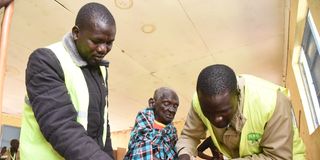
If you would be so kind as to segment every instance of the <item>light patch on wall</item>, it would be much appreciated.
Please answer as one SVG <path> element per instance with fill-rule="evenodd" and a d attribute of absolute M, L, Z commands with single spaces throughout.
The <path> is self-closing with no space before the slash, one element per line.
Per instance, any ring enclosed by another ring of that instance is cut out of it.
<path fill-rule="evenodd" d="M 116 7 L 120 8 L 121 9 L 130 9 L 133 5 L 133 0 L 115 0 L 115 3 Z"/>
<path fill-rule="evenodd" d="M 307 14 L 308 13 L 304 11 L 306 11 L 308 7 L 307 2 L 307 0 L 299 0 L 298 8 L 297 23 L 304 21 Z"/>
<path fill-rule="evenodd" d="M 149 33 L 153 33 L 156 29 L 156 27 L 152 24 L 146 24 L 142 26 L 141 29 L 143 32 L 149 34 Z"/>

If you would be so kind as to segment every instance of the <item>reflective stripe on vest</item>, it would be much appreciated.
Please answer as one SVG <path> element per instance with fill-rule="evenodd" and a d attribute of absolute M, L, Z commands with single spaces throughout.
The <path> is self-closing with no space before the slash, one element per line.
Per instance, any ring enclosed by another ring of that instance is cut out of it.
<path fill-rule="evenodd" d="M 75 64 L 69 54 L 66 50 L 61 42 L 58 42 L 47 47 L 52 50 L 55 54 L 59 61 L 63 70 L 65 79 L 65 83 L 75 109 L 78 113 L 77 117 L 77 121 L 87 130 L 87 120 L 89 101 L 89 97 L 87 85 L 81 69 Z M 21 159 L 26 160 L 40 159 L 53 160 L 58 160 L 63 159 L 53 148 L 46 140 L 43 136 L 35 119 L 34 114 L 30 105 L 27 96 L 25 100 L 24 110 L 22 118 L 20 141 L 20 149 Z M 103 144 L 106 140 L 107 116 L 107 105 L 105 107 L 105 111 L 104 118 L 105 120 L 103 134 Z M 100 68 L 104 81 L 106 80 L 106 70 L 104 66 L 100 66 Z"/>
<path fill-rule="evenodd" d="M 261 149 L 259 145 L 261 138 L 264 132 L 264 127 L 267 122 L 272 116 L 275 108 L 277 96 L 277 91 L 280 91 L 284 94 L 288 96 L 288 90 L 282 87 L 256 77 L 248 75 L 241 75 L 245 81 L 245 90 L 243 112 L 244 118 L 245 116 L 247 120 L 244 125 L 241 132 L 239 151 L 240 157 L 244 157 L 249 155 L 261 153 Z M 211 124 L 207 118 L 203 114 L 199 102 L 198 97 L 196 92 L 193 97 L 193 107 L 195 111 L 206 126 L 208 130 L 215 145 L 220 151 L 222 153 L 229 158 L 232 157 L 224 147 L 219 145 L 213 131 Z M 298 134 L 296 127 L 294 127 L 293 159 L 299 159 L 304 156 L 304 146 L 302 141 Z"/>

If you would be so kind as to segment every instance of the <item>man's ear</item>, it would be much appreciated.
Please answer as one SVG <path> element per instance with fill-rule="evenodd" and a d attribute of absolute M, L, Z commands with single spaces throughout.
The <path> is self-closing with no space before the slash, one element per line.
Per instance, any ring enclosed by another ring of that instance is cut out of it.
<path fill-rule="evenodd" d="M 72 32 L 73 40 L 77 40 L 79 36 L 80 30 L 78 26 L 76 25 L 72 28 Z"/>
<path fill-rule="evenodd" d="M 149 98 L 148 103 L 150 108 L 154 108 L 155 100 L 153 98 Z"/>

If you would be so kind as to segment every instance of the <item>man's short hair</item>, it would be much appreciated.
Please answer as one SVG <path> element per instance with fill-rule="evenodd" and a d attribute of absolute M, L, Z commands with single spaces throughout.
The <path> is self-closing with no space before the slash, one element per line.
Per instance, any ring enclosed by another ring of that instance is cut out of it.
<path fill-rule="evenodd" d="M 98 3 L 92 2 L 93 3 L 88 3 L 83 6 L 79 11 L 76 18 L 75 25 L 76 25 L 80 28 L 91 27 L 90 24 L 94 21 L 101 21 L 107 24 L 111 25 L 115 25 L 115 21 L 114 18 L 109 10 L 103 5 Z"/>
<path fill-rule="evenodd" d="M 176 94 L 175 91 L 174 91 L 171 89 L 167 87 L 161 87 L 157 89 L 154 91 L 153 99 L 155 100 L 159 100 L 162 99 L 165 95 L 164 96 L 164 91 L 170 91 Z"/>
<path fill-rule="evenodd" d="M 216 65 L 212 65 L 208 66 L 201 71 L 198 77 L 197 84 L 197 89 L 198 93 L 199 91 L 203 94 L 211 96 L 215 95 L 219 95 L 226 92 L 226 91 L 230 93 L 236 93 L 237 89 L 237 79 L 234 71 L 229 67 L 225 65 L 221 64 L 214 64 Z"/>
<path fill-rule="evenodd" d="M 19 140 L 17 139 L 12 139 L 10 142 L 11 147 L 17 147 L 19 144 Z"/>

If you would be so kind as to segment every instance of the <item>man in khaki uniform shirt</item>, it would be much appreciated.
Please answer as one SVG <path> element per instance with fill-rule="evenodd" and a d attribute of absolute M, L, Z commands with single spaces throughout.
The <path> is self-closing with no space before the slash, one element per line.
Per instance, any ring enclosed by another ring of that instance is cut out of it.
<path fill-rule="evenodd" d="M 289 99 L 279 91 L 277 94 L 276 104 L 274 112 L 270 119 L 266 124 L 264 128 L 264 132 L 261 138 L 259 145 L 262 149 L 261 153 L 252 155 L 242 158 L 240 158 L 239 151 L 240 140 L 242 129 L 247 120 L 242 114 L 245 94 L 244 91 L 244 80 L 241 76 L 236 78 L 232 69 L 224 65 L 212 65 L 216 68 L 218 68 L 217 73 L 204 73 L 207 75 L 201 75 L 204 70 L 200 73 L 198 79 L 197 90 L 199 102 L 201 105 L 201 109 L 210 122 L 219 145 L 224 147 L 229 154 L 234 159 L 288 159 L 292 159 L 293 134 L 291 112 L 291 103 Z M 205 139 L 207 128 L 192 106 L 187 116 L 186 122 L 176 146 L 179 154 L 179 159 L 191 159 L 191 157 L 197 155 L 197 147 L 201 139 Z M 217 86 L 223 84 L 227 85 L 216 89 L 214 96 L 208 97 L 208 93 L 201 94 L 202 89 L 209 87 L 199 82 L 200 76 L 211 76 L 212 79 L 216 75 L 215 84 Z M 230 81 L 228 76 L 231 76 L 234 75 L 235 82 L 223 82 L 226 81 Z M 231 73 L 221 76 L 221 69 Z M 235 83 L 237 89 L 231 89 L 228 85 Z M 211 112 L 210 115 L 206 115 L 206 111 Z M 237 90 L 234 93 L 233 90 Z"/>

